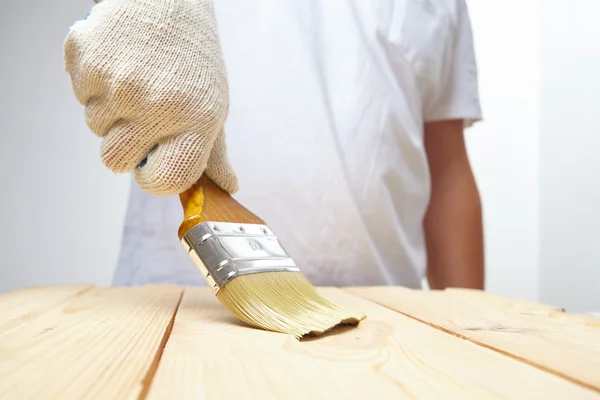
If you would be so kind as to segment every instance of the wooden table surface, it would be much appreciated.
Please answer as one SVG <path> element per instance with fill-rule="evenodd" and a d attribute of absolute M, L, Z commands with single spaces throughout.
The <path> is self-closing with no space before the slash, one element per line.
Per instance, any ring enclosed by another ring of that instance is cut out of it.
<path fill-rule="evenodd" d="M 70 286 L 31 288 L 0 295 L 0 399 L 343 399 L 478 399 L 497 398 L 520 399 L 600 399 L 600 318 L 591 316 L 568 314 L 555 307 L 515 300 L 471 290 L 419 291 L 393 287 L 375 288 L 319 289 L 333 300 L 366 312 L 367 318 L 356 329 L 342 329 L 322 338 L 298 341 L 292 337 L 246 327 L 226 311 L 206 288 L 186 288 L 170 286 L 153 286 L 134 288 Z"/>

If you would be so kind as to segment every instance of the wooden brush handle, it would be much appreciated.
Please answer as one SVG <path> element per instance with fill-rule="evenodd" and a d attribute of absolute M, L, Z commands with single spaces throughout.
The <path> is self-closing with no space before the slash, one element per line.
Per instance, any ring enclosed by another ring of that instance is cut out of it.
<path fill-rule="evenodd" d="M 204 174 L 191 188 L 180 194 L 180 199 L 184 213 L 184 218 L 178 230 L 178 235 L 180 240 L 187 231 L 196 225 L 204 221 L 219 222 L 232 222 L 241 223 L 264 224 L 262 220 L 240 204 L 227 193 L 220 188 L 209 178 Z"/>

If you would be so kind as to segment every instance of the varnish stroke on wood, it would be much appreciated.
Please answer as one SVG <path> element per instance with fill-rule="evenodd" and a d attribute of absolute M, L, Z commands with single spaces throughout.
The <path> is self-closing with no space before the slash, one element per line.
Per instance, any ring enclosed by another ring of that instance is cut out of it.
<path fill-rule="evenodd" d="M 600 324 L 597 317 L 567 314 L 560 308 L 467 290 L 419 291 L 395 287 L 351 288 L 321 288 L 322 293 L 336 302 L 366 312 L 367 318 L 356 328 L 342 328 L 327 336 L 299 341 L 290 336 L 250 328 L 237 320 L 217 301 L 208 288 L 188 288 L 173 286 L 121 287 L 67 286 L 31 288 L 0 295 L 0 399 L 370 399 L 600 399 Z"/>

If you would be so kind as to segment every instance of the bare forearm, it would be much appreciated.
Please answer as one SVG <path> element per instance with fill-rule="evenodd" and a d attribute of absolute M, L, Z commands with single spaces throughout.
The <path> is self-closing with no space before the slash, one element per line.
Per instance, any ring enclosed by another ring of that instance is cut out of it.
<path fill-rule="evenodd" d="M 482 219 L 482 211 L 479 193 L 464 148 L 461 127 L 460 134 L 444 131 L 448 129 L 460 129 L 455 126 L 450 128 L 435 125 L 425 130 L 430 136 L 426 140 L 432 177 L 431 200 L 424 222 L 428 261 L 427 278 L 432 289 L 443 289 L 449 287 L 458 287 L 484 289 L 484 253 Z"/>
<path fill-rule="evenodd" d="M 433 198 L 425 219 L 425 228 L 428 262 L 428 268 L 427 275 L 430 287 L 434 289 L 443 289 L 447 287 L 462 287 L 483 289 L 484 277 L 483 239 L 481 207 L 477 190 L 473 182 L 456 182 L 444 192 Z"/>

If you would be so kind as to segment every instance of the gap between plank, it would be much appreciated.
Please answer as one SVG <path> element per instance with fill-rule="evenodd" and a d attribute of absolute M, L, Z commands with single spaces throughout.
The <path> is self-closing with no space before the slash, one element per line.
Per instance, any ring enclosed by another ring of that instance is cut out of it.
<path fill-rule="evenodd" d="M 479 346 L 496 352 L 508 357 L 524 363 L 548 373 L 558 376 L 568 381 L 596 392 L 600 393 L 600 390 L 592 385 L 569 376 L 540 364 L 516 355 L 496 347 L 465 336 L 439 325 L 419 318 L 407 313 L 398 310 L 379 302 L 380 301 L 364 298 L 359 294 L 348 291 L 343 287 L 338 288 L 347 293 L 357 296 L 365 300 L 370 301 L 394 312 L 401 314 L 419 322 L 463 340 L 467 341 Z"/>
<path fill-rule="evenodd" d="M 142 381 L 142 390 L 137 400 L 142 400 L 146 399 L 150 389 L 163 353 L 167 343 L 171 335 L 176 317 L 186 288 L 183 288 L 177 303 L 174 309 L 173 314 L 166 328 L 156 353 L 154 358 L 146 375 Z"/>

